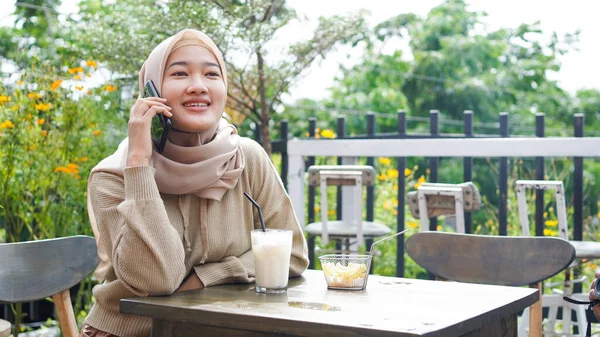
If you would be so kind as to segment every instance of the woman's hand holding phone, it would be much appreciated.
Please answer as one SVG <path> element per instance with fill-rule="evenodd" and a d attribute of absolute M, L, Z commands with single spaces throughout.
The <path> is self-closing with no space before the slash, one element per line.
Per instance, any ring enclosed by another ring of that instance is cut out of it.
<path fill-rule="evenodd" d="M 171 117 L 172 115 L 170 107 L 166 105 L 166 99 L 155 97 L 148 97 L 146 98 L 138 98 L 135 104 L 131 109 L 130 114 L 130 118 L 128 124 L 128 130 L 129 144 L 127 162 L 127 167 L 143 165 L 148 165 L 153 151 L 153 143 L 151 137 L 151 127 L 152 119 L 158 114 L 162 114 L 167 117 Z"/>

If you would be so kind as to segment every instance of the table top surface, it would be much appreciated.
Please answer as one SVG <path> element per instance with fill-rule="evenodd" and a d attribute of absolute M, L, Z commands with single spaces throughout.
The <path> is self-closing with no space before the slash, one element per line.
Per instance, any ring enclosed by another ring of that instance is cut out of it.
<path fill-rule="evenodd" d="M 300 277 L 290 279 L 287 294 L 257 294 L 254 290 L 254 284 L 232 284 L 178 293 L 169 296 L 122 299 L 120 305 L 121 312 L 166 320 L 183 321 L 220 327 L 255 331 L 289 333 L 305 329 L 307 333 L 317 329 L 324 335 L 359 335 L 384 336 L 392 333 L 399 336 L 457 336 L 479 329 L 489 323 L 500 320 L 523 309 L 536 302 L 539 297 L 536 289 L 398 278 L 370 275 L 366 290 L 357 291 L 339 290 L 328 290 L 322 271 L 308 270 Z"/>

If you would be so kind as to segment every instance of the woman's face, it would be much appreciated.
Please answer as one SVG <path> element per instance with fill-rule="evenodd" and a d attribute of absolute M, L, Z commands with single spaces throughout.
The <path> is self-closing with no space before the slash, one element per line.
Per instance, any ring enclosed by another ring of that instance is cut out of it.
<path fill-rule="evenodd" d="M 201 133 L 208 130 L 214 130 L 222 115 L 226 99 L 226 89 L 218 63 L 214 55 L 206 48 L 195 45 L 180 47 L 168 57 L 163 78 L 161 96 L 167 100 L 166 104 L 172 108 L 172 123 L 175 128 L 184 131 Z"/>

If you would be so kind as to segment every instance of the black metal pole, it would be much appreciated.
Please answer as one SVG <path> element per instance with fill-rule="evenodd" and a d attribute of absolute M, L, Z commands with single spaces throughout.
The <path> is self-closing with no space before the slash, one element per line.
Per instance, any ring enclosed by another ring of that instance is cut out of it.
<path fill-rule="evenodd" d="M 498 211 L 499 223 L 499 235 L 507 236 L 507 211 L 508 175 L 508 161 L 507 157 L 500 157 L 499 162 L 499 207 Z M 504 138 L 509 137 L 508 118 L 508 112 L 502 112 L 499 117 L 500 125 L 500 136 Z"/>
<path fill-rule="evenodd" d="M 336 210 L 337 220 L 341 219 L 342 215 L 342 187 L 338 185 L 337 189 L 336 202 Z M 345 136 L 345 116 L 341 116 L 337 118 L 337 138 L 342 140 Z M 337 165 L 342 165 L 342 158 L 338 156 L 337 161 Z"/>
<path fill-rule="evenodd" d="M 308 223 L 315 222 L 315 186 L 308 186 Z M 314 269 L 315 265 L 315 236 L 309 235 L 307 245 L 308 243 L 309 263 L 309 269 Z M 309 128 L 308 132 L 310 138 L 314 139 L 316 135 L 316 117 L 309 117 Z M 315 156 L 309 156 L 307 161 L 307 165 L 310 166 L 315 165 Z"/>
<path fill-rule="evenodd" d="M 583 157 L 574 157 L 574 173 L 573 194 L 574 212 L 573 216 L 574 230 L 574 240 L 579 241 L 583 240 L 583 205 L 584 189 L 583 170 L 584 172 L 583 163 Z M 584 137 L 584 122 L 585 115 L 580 113 L 574 115 L 574 137 Z M 581 283 L 576 283 L 574 286 L 574 293 L 582 293 L 582 287 Z M 581 266 L 575 267 L 574 278 L 578 278 L 581 273 Z"/>
<path fill-rule="evenodd" d="M 535 230 L 536 236 L 544 236 L 544 215 L 543 217 L 544 209 L 544 190 L 535 190 L 536 197 L 535 204 Z M 544 157 L 535 157 L 535 180 L 545 180 L 545 176 Z M 536 137 L 545 137 L 545 117 L 544 113 L 537 113 L 536 116 Z"/>
<path fill-rule="evenodd" d="M 280 130 L 280 138 L 283 144 L 283 149 L 281 153 L 281 176 L 282 182 L 286 190 L 288 190 L 287 181 L 289 166 L 287 151 L 288 131 L 288 121 L 285 119 L 281 121 Z"/>
<path fill-rule="evenodd" d="M 432 138 L 439 136 L 439 110 L 430 110 L 430 133 Z M 429 181 L 434 183 L 438 182 L 438 177 L 439 157 L 431 157 L 429 161 L 429 166 L 430 172 Z M 430 218 L 430 230 L 434 231 L 437 230 L 437 217 Z"/>
<path fill-rule="evenodd" d="M 398 180 L 397 185 L 398 185 L 397 196 L 398 200 L 397 215 L 397 231 L 399 232 L 405 229 L 405 194 L 406 188 L 405 183 L 406 157 L 398 157 L 397 160 Z M 397 236 L 397 252 L 396 256 L 397 260 L 396 265 L 396 277 L 404 277 L 404 271 L 405 267 L 404 254 L 405 249 L 404 244 L 404 236 Z M 397 113 L 397 129 L 399 138 L 401 139 L 406 137 L 406 111 L 400 109 Z"/>
<path fill-rule="evenodd" d="M 374 219 L 374 207 L 375 201 L 374 199 L 375 183 L 370 186 L 367 186 L 366 215 L 366 220 L 372 222 Z M 371 113 L 367 113 L 367 135 L 369 139 L 374 139 L 376 131 L 376 125 L 375 114 Z M 374 157 L 367 157 L 367 165 L 374 167 Z M 373 243 L 373 239 L 366 239 L 366 246 L 369 251 Z M 372 273 L 374 268 L 373 262 L 370 267 L 370 273 Z"/>
<path fill-rule="evenodd" d="M 465 138 L 472 138 L 474 134 L 473 131 L 473 111 L 469 110 L 464 110 L 464 130 Z M 472 165 L 473 161 L 472 157 L 464 157 L 463 160 L 463 181 L 467 182 L 472 180 Z M 472 233 L 472 212 L 465 212 L 464 216 L 465 224 L 465 233 Z"/>

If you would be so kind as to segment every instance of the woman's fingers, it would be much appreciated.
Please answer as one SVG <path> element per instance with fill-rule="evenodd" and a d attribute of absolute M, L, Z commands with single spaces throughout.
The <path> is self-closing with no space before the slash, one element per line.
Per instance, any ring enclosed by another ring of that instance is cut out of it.
<path fill-rule="evenodd" d="M 151 107 L 156 106 L 162 107 L 166 109 L 166 111 L 170 111 L 172 109 L 165 104 L 167 100 L 160 98 L 152 97 L 148 98 L 138 99 L 132 108 L 130 112 L 130 117 L 136 117 L 145 115 Z"/>

